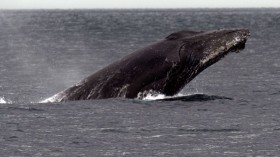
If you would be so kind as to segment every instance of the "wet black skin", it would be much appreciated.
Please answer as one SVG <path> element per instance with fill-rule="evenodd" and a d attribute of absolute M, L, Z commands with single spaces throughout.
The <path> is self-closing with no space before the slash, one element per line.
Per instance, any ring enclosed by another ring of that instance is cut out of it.
<path fill-rule="evenodd" d="M 108 66 L 83 80 L 77 84 L 55 95 L 51 101 L 67 101 L 76 100 L 99 99 L 117 97 L 136 98 L 141 93 L 151 91 L 171 96 L 177 93 L 188 83 L 202 71 L 222 58 L 230 52 L 235 52 L 245 48 L 245 43 L 249 35 L 249 31 L 246 29 L 234 29 L 230 30 L 221 30 L 206 32 L 183 31 L 175 32 L 168 36 L 164 40 L 139 50 Z M 218 54 L 204 62 L 201 62 L 214 53 Z"/>

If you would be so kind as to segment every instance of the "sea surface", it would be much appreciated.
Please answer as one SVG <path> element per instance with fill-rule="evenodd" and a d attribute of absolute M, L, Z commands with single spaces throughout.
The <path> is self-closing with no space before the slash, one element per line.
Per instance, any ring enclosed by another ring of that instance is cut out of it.
<path fill-rule="evenodd" d="M 183 10 L 0 10 L 0 157 L 13 156 L 65 156 L 69 157 L 88 156 L 113 156 L 142 157 L 147 156 L 172 157 L 178 156 L 200 157 L 212 157 L 223 156 L 238 157 L 243 156 L 252 157 L 280 156 L 280 9 L 187 9 Z M 66 88 L 117 60 L 138 49 L 160 40 L 173 32 L 182 30 L 208 31 L 225 28 L 248 28 L 251 32 L 251 36 L 247 42 L 246 48 L 241 53 L 228 55 L 222 60 L 205 70 L 179 93 L 187 98 L 183 99 L 155 100 L 144 100 L 120 98 L 60 103 L 38 103 L 41 101 Z"/>

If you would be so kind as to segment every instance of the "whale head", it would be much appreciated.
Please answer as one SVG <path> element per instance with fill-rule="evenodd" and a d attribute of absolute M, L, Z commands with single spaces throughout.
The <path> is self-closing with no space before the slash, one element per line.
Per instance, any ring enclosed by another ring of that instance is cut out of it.
<path fill-rule="evenodd" d="M 201 33 L 197 34 L 193 36 L 189 36 L 181 39 L 182 44 L 180 49 L 179 52 L 180 60 L 183 61 L 190 59 L 192 60 L 196 59 L 196 61 L 200 63 L 200 67 L 204 67 L 206 68 L 211 65 L 217 62 L 218 61 L 230 52 L 239 52 L 239 51 L 244 49 L 245 48 L 245 44 L 250 34 L 249 30 L 245 29 L 236 29 L 234 30 L 221 30 L 209 32 Z"/>
<path fill-rule="evenodd" d="M 182 88 L 201 72 L 208 67 L 212 65 L 224 57 L 231 52 L 238 52 L 245 48 L 245 44 L 250 34 L 249 30 L 245 29 L 229 29 L 225 30 L 219 30 L 207 32 L 194 32 L 184 35 L 184 32 L 180 32 L 181 36 L 175 40 L 181 43 L 178 50 L 179 56 L 179 60 L 171 70 L 168 74 L 165 85 L 164 90 L 165 95 L 173 95 L 180 91 Z M 173 39 L 172 34 L 166 38 Z"/>
<path fill-rule="evenodd" d="M 200 40 L 201 45 L 198 46 L 203 46 L 203 51 L 197 51 L 197 53 L 201 53 L 202 55 L 200 59 L 200 62 L 201 66 L 206 68 L 211 65 L 217 62 L 218 61 L 230 52 L 234 52 L 238 53 L 239 52 L 245 48 L 245 44 L 250 34 L 248 30 L 246 29 L 240 29 L 236 30 L 221 30 L 209 33 L 203 34 L 202 35 L 197 37 L 199 43 Z M 205 44 L 204 46 L 202 45 Z"/>

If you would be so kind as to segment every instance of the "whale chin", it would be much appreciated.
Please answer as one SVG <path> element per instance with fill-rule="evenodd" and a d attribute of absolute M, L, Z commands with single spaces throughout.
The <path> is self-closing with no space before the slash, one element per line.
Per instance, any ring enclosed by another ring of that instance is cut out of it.
<path fill-rule="evenodd" d="M 247 40 L 248 39 L 244 39 L 243 41 L 239 43 L 234 47 L 229 50 L 232 52 L 239 53 L 240 51 L 245 49 L 246 44 L 245 44 Z"/>

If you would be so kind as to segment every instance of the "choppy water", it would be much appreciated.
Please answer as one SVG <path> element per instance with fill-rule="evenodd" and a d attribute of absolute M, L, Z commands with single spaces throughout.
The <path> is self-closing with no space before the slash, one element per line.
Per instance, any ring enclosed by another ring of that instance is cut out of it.
<path fill-rule="evenodd" d="M 113 10 L 48 11 L 0 11 L 0 134 L 0 156 L 153 156 L 278 156 L 280 152 L 280 45 L 280 9 L 260 9 L 258 10 Z M 36 103 L 68 87 L 105 66 L 138 49 L 153 42 L 160 40 L 170 33 L 183 29 L 196 30 L 211 30 L 221 28 L 250 28 L 251 36 L 247 43 L 245 50 L 238 54 L 231 54 L 202 73 L 180 93 L 191 96 L 180 99 L 165 101 L 147 101 L 123 99 L 113 99 L 71 102 L 56 104 L 40 104 Z M 198 95 L 194 93 L 203 93 Z"/>

